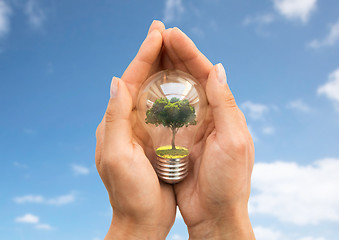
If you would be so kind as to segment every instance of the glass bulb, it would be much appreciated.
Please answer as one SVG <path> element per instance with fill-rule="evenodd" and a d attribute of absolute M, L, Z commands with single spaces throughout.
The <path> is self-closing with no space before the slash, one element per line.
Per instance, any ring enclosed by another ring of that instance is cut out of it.
<path fill-rule="evenodd" d="M 157 157 L 156 170 L 159 178 L 166 182 L 171 184 L 179 182 L 185 178 L 188 174 L 189 156 L 197 131 L 203 122 L 205 117 L 206 107 L 207 104 L 204 90 L 200 84 L 194 77 L 187 73 L 177 70 L 165 70 L 152 75 L 142 86 L 138 96 L 137 105 L 138 118 L 149 134 L 153 143 L 153 148 Z"/>

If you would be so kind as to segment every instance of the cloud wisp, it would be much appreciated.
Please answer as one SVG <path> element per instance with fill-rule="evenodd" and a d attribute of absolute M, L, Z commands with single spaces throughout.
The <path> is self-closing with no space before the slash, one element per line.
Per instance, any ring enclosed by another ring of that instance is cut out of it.
<path fill-rule="evenodd" d="M 253 228 L 253 230 L 257 239 L 264 240 L 281 240 L 285 239 L 283 235 L 280 231 L 266 227 L 261 226 L 257 226 Z"/>
<path fill-rule="evenodd" d="M 328 78 L 328 82 L 323 85 L 319 87 L 318 86 L 317 93 L 319 95 L 323 95 L 327 97 L 329 99 L 333 101 L 337 111 L 339 111 L 339 68 L 337 68 L 337 69 L 330 73 Z"/>
<path fill-rule="evenodd" d="M 310 106 L 309 106 L 300 99 L 298 99 L 296 100 L 291 101 L 287 104 L 287 108 L 296 110 L 300 112 L 310 112 L 311 110 Z"/>
<path fill-rule="evenodd" d="M 185 9 L 183 5 L 182 0 L 166 0 L 163 20 L 165 23 L 169 23 L 174 21 L 180 18 L 185 11 Z"/>
<path fill-rule="evenodd" d="M 177 205 L 176 212 L 176 219 L 183 219 L 183 218 L 180 211 L 178 206 Z"/>
<path fill-rule="evenodd" d="M 18 217 L 15 219 L 15 222 L 22 223 L 27 223 L 34 224 L 39 223 L 39 217 L 29 213 L 25 214 L 24 216 Z"/>
<path fill-rule="evenodd" d="M 275 132 L 275 128 L 272 126 L 264 126 L 262 129 L 263 134 L 268 135 L 273 135 Z"/>
<path fill-rule="evenodd" d="M 40 6 L 37 0 L 28 0 L 28 2 L 26 4 L 24 11 L 28 19 L 29 23 L 33 28 L 38 29 L 42 27 L 44 20 L 45 22 L 46 16 L 45 11 Z"/>
<path fill-rule="evenodd" d="M 251 118 L 254 120 L 256 120 L 263 119 L 264 115 L 269 111 L 269 107 L 263 104 L 254 103 L 250 101 L 246 101 L 240 105 L 242 110 L 244 110 L 249 116 Z"/>
<path fill-rule="evenodd" d="M 337 184 L 339 181 L 339 159 L 333 159 L 330 158 L 317 161 L 309 165 L 303 166 L 293 162 L 285 162 L 259 163 L 255 164 L 252 177 L 252 187 L 258 192 L 251 197 L 249 206 L 251 214 L 262 214 L 272 216 L 283 222 L 290 222 L 298 225 L 317 224 L 323 221 L 339 222 L 339 193 L 337 189 Z"/>
<path fill-rule="evenodd" d="M 304 237 L 297 239 L 300 240 L 325 240 L 325 238 L 321 237 L 313 237 L 307 236 L 309 237 Z"/>
<path fill-rule="evenodd" d="M 316 9 L 317 0 L 273 0 L 274 4 L 274 8 L 278 11 L 277 12 L 286 18 L 290 20 L 299 20 L 304 23 L 307 23 L 310 17 L 311 13 L 315 11 Z"/>
<path fill-rule="evenodd" d="M 39 217 L 30 213 L 28 213 L 22 216 L 18 216 L 20 217 L 15 218 L 15 222 L 19 223 L 32 224 L 33 224 L 36 229 L 43 230 L 52 230 L 53 228 L 49 224 L 41 223 Z"/>
<path fill-rule="evenodd" d="M 9 18 L 11 13 L 11 9 L 7 3 L 5 1 L 1 0 L 0 1 L 0 39 L 6 35 L 7 35 L 10 30 L 10 22 Z"/>
<path fill-rule="evenodd" d="M 52 225 L 46 224 L 39 224 L 35 225 L 36 230 L 37 229 L 46 230 L 50 230 L 54 229 L 50 226 Z"/>
<path fill-rule="evenodd" d="M 318 40 L 316 39 L 312 41 L 308 44 L 309 47 L 314 48 L 319 48 L 327 46 L 332 46 L 336 44 L 339 40 L 339 19 L 338 21 L 330 26 L 330 30 L 328 34 L 321 40 Z"/>
<path fill-rule="evenodd" d="M 263 25 L 271 23 L 274 21 L 274 15 L 272 14 L 258 14 L 260 15 L 251 16 L 247 16 L 243 21 L 243 25 L 246 26 L 253 24 Z"/>
<path fill-rule="evenodd" d="M 171 240 L 184 240 L 184 237 L 178 234 L 173 234 L 171 238 Z"/>
<path fill-rule="evenodd" d="M 16 161 L 14 161 L 13 164 L 14 167 L 19 168 L 27 169 L 29 167 L 27 165 Z"/>
<path fill-rule="evenodd" d="M 71 203 L 75 201 L 75 194 L 73 193 L 69 193 L 71 194 L 63 195 L 53 198 L 46 198 L 40 195 L 27 195 L 19 197 L 16 197 L 12 200 L 15 200 L 13 201 L 19 204 L 30 203 L 40 204 L 53 205 L 58 206 L 67 204 Z"/>
<path fill-rule="evenodd" d="M 87 175 L 91 172 L 90 171 L 88 168 L 78 164 L 72 164 L 71 166 L 72 170 L 75 175 Z"/>
<path fill-rule="evenodd" d="M 325 240 L 325 238 L 321 237 L 315 237 L 309 236 L 296 238 L 295 236 L 288 236 L 280 231 L 272 228 L 261 226 L 256 226 L 253 228 L 256 238 L 259 240 Z"/>

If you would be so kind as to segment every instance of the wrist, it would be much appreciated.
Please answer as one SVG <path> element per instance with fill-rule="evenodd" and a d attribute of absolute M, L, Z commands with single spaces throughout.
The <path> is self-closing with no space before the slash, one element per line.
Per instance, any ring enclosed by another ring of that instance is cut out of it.
<path fill-rule="evenodd" d="M 154 225 L 138 224 L 130 220 L 126 219 L 125 220 L 113 218 L 111 225 L 107 234 L 105 240 L 133 240 L 156 239 L 165 239 L 170 229 L 167 228 L 159 224 L 158 226 Z"/>
<path fill-rule="evenodd" d="M 233 209 L 225 211 L 220 211 L 225 214 L 221 214 L 217 217 L 205 220 L 193 226 L 188 227 L 189 237 L 190 240 L 207 240 L 211 239 L 216 240 L 255 240 L 255 237 L 253 231 L 248 214 L 247 207 L 240 209 Z"/>

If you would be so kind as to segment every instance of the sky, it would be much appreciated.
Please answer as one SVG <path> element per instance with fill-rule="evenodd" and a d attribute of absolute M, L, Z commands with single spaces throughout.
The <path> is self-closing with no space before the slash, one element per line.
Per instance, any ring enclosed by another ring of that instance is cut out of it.
<path fill-rule="evenodd" d="M 245 114 L 256 147 L 256 160 L 252 177 L 252 189 L 249 205 L 250 218 L 258 240 L 337 240 L 339 221 L 339 14 L 339 2 L 335 0 L 241 0 L 199 0 L 127 1 L 23 0 L 0 0 L 0 238 L 6 240 L 61 240 L 100 240 L 104 238 L 110 224 L 112 212 L 106 191 L 96 170 L 94 161 L 95 141 L 95 130 L 103 115 L 109 98 L 109 87 L 112 76 L 121 76 L 141 44 L 153 19 L 163 20 L 167 27 L 179 27 L 194 41 L 199 49 L 215 64 L 221 62 L 225 66 L 229 83 L 238 104 Z M 178 214 L 167 240 L 189 239 L 182 217 Z"/>

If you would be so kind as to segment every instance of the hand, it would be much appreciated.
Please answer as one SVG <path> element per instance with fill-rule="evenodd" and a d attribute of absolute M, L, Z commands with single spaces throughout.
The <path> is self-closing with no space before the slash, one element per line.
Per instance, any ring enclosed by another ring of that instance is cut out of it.
<path fill-rule="evenodd" d="M 134 109 L 136 97 L 142 82 L 146 80 L 148 76 L 157 71 L 161 70 L 160 66 L 161 52 L 163 39 L 161 34 L 164 29 L 163 23 L 155 22 L 151 25 L 150 30 L 137 55 L 126 70 L 121 79 L 113 78 L 111 85 L 111 97 L 105 114 L 97 129 L 96 166 L 108 192 L 114 215 L 109 231 L 105 239 L 165 239 L 175 219 L 176 204 L 172 186 L 160 182 L 147 156 L 151 156 L 153 149 L 145 133 L 135 120 L 136 114 Z"/>
<path fill-rule="evenodd" d="M 188 72 L 201 82 L 205 89 L 209 104 L 208 109 L 208 118 L 197 135 L 195 144 L 191 152 L 190 161 L 192 167 L 186 179 L 174 186 L 179 208 L 189 231 L 190 239 L 219 239 L 246 240 L 255 239 L 249 219 L 247 206 L 250 193 L 250 184 L 251 174 L 254 162 L 254 148 L 252 139 L 247 127 L 245 117 L 237 106 L 234 98 L 227 84 L 225 70 L 221 64 L 214 66 L 201 54 L 190 39 L 177 29 L 163 31 L 164 45 L 169 57 L 170 62 L 174 63 L 173 67 Z"/>

